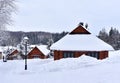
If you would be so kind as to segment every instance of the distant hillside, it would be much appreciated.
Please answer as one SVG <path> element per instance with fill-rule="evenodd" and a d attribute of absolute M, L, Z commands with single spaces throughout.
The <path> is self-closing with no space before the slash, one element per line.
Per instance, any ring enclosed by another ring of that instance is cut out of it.
<path fill-rule="evenodd" d="M 16 32 L 10 31 L 0 31 L 0 45 L 6 46 L 4 45 L 10 45 L 15 46 L 21 42 L 21 40 L 24 36 L 28 36 L 29 40 L 29 43 L 32 44 L 47 44 L 48 40 L 51 38 L 52 38 L 54 42 L 58 41 L 58 40 L 67 34 L 67 32 L 56 33 L 44 32 L 38 31 L 40 32 L 24 32 L 20 31 Z"/>

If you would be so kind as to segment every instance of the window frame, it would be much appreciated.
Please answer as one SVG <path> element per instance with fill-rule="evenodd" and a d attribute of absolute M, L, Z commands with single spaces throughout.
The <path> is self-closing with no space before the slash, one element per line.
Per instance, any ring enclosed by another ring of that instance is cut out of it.
<path fill-rule="evenodd" d="M 74 58 L 74 52 L 70 51 L 64 51 L 63 54 L 63 58 Z"/>
<path fill-rule="evenodd" d="M 93 57 L 99 59 L 99 52 L 88 52 L 87 55 L 91 57 Z"/>

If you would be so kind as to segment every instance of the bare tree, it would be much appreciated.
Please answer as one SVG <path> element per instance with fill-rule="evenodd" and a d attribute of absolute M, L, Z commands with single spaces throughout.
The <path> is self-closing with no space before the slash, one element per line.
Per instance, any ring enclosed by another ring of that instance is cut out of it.
<path fill-rule="evenodd" d="M 15 3 L 14 5 L 15 1 L 16 0 L 0 0 L 0 30 L 5 30 L 7 25 L 10 25 L 12 21 L 11 18 L 12 13 L 15 12 L 16 8 Z"/>
<path fill-rule="evenodd" d="M 11 17 L 12 13 L 16 11 L 16 7 L 14 3 L 15 3 L 15 0 L 0 0 L 0 45 L 5 45 L 6 41 L 9 41 L 7 40 L 11 38 L 10 37 L 9 32 L 4 31 L 6 30 L 6 26 L 12 24 L 12 22 Z"/>

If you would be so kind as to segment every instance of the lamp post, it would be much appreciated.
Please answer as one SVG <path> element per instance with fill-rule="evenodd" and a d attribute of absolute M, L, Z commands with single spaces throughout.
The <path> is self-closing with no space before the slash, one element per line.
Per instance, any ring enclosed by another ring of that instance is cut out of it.
<path fill-rule="evenodd" d="M 27 49 L 28 39 L 29 41 L 28 37 L 24 37 L 23 39 L 25 47 L 25 70 L 27 70 Z"/>

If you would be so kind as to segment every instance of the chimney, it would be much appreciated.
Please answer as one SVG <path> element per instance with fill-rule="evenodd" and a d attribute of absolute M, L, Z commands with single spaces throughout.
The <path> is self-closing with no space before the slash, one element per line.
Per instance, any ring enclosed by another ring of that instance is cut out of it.
<path fill-rule="evenodd" d="M 86 22 L 85 26 L 86 30 L 88 28 L 88 24 Z"/>
<path fill-rule="evenodd" d="M 85 23 L 81 22 L 80 21 L 79 26 L 84 26 L 84 24 Z"/>

